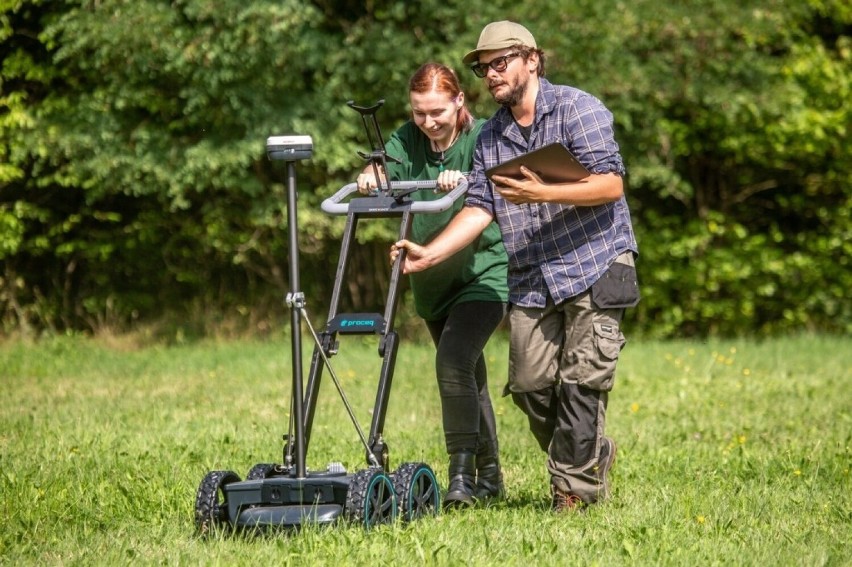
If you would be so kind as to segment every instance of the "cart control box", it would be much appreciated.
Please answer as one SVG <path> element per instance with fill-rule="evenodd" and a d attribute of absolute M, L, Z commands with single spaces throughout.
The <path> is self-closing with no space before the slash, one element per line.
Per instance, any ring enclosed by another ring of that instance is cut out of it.
<path fill-rule="evenodd" d="M 311 136 L 305 135 L 284 135 L 282 136 L 272 136 L 268 137 L 266 145 L 268 158 L 271 160 L 277 160 L 294 161 L 308 159 L 312 156 L 313 145 Z"/>

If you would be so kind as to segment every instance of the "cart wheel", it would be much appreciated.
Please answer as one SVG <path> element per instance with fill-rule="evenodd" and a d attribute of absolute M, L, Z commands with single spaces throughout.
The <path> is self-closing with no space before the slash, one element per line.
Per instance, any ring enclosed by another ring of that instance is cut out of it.
<path fill-rule="evenodd" d="M 204 536 L 217 527 L 224 527 L 228 525 L 227 496 L 222 487 L 234 482 L 240 482 L 239 476 L 231 471 L 212 471 L 206 475 L 199 486 L 195 503 L 195 523 L 197 531 Z"/>
<path fill-rule="evenodd" d="M 423 463 L 403 463 L 392 476 L 400 512 L 404 521 L 412 521 L 428 515 L 438 515 L 440 508 L 440 489 L 434 473 L 430 467 Z"/>
<path fill-rule="evenodd" d="M 375 525 L 393 522 L 397 515 L 397 505 L 393 482 L 379 467 L 359 471 L 353 475 L 349 487 L 346 502 L 346 516 L 352 521 L 363 524 L 368 529 Z"/>
<path fill-rule="evenodd" d="M 262 480 L 271 477 L 276 465 L 268 463 L 260 463 L 253 466 L 249 471 L 246 477 L 246 480 Z"/>

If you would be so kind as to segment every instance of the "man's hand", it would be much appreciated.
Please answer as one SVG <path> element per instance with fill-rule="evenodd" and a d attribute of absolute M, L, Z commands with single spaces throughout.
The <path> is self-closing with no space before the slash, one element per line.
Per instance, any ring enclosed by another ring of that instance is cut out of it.
<path fill-rule="evenodd" d="M 521 171 L 524 177 L 520 179 L 495 175 L 492 180 L 495 188 L 504 199 L 514 204 L 549 203 L 576 206 L 596 206 L 616 201 L 624 195 L 623 179 L 615 173 L 593 174 L 579 181 L 560 184 L 546 184 L 534 171 L 522 166 Z"/>
<path fill-rule="evenodd" d="M 443 231 L 425 246 L 419 245 L 407 240 L 403 239 L 391 246 L 390 259 L 392 263 L 396 261 L 402 251 L 406 251 L 402 267 L 403 273 L 413 273 L 422 271 L 441 263 L 473 242 L 489 224 L 493 219 L 490 213 L 478 207 L 464 206 L 455 216 Z"/>
<path fill-rule="evenodd" d="M 430 267 L 434 264 L 429 255 L 427 248 L 404 239 L 392 245 L 390 251 L 390 260 L 392 265 L 396 261 L 402 250 L 406 250 L 403 266 L 403 273 L 406 274 L 422 271 Z"/>
<path fill-rule="evenodd" d="M 514 204 L 520 204 L 544 202 L 546 199 L 543 194 L 546 188 L 541 178 L 531 170 L 522 165 L 520 170 L 524 177 L 520 179 L 498 175 L 493 176 L 492 180 L 497 190 L 504 199 Z"/>

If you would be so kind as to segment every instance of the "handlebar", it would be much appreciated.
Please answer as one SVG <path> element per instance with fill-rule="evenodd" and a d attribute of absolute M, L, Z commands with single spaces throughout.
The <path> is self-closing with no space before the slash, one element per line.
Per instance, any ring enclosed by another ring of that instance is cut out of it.
<path fill-rule="evenodd" d="M 399 202 L 401 207 L 406 207 L 413 213 L 436 214 L 450 209 L 455 201 L 467 191 L 467 181 L 463 178 L 455 188 L 439 199 L 426 201 L 417 201 L 407 200 Z M 321 207 L 324 212 L 334 215 L 344 215 L 348 214 L 351 201 L 343 203 L 344 199 L 353 193 L 357 193 L 357 183 L 353 182 L 344 186 L 333 195 L 322 202 Z M 434 179 L 427 181 L 394 181 L 390 182 L 391 191 L 398 190 L 436 189 L 437 183 Z M 364 199 L 373 199 L 380 195 L 363 196 Z"/>

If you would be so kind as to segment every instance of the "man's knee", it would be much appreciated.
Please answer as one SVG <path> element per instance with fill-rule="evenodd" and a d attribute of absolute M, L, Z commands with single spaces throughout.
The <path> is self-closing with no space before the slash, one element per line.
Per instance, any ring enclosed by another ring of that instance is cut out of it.
<path fill-rule="evenodd" d="M 556 393 L 554 388 L 546 388 L 546 389 L 522 393 L 512 392 L 511 396 L 516 406 L 527 415 L 530 429 L 543 451 L 548 451 L 556 422 Z"/>

